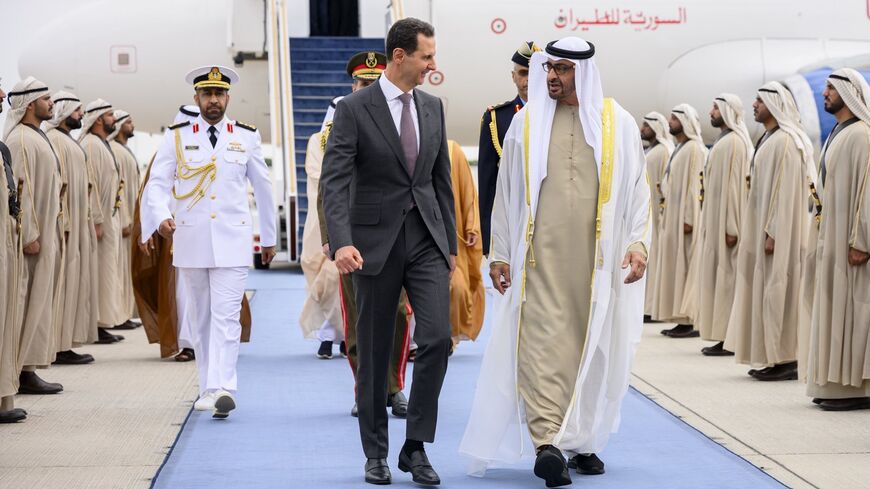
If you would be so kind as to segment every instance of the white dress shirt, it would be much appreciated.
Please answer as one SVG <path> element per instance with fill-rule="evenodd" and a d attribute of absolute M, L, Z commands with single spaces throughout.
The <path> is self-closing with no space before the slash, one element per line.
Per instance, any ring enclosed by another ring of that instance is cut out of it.
<path fill-rule="evenodd" d="M 401 119 L 403 104 L 399 98 L 404 92 L 391 82 L 384 72 L 379 79 L 379 85 L 385 97 L 398 134 L 401 139 Z M 412 96 L 410 106 L 411 117 L 416 131 L 417 149 L 419 153 L 420 143 L 420 134 L 417 110 L 412 90 L 411 92 Z"/>

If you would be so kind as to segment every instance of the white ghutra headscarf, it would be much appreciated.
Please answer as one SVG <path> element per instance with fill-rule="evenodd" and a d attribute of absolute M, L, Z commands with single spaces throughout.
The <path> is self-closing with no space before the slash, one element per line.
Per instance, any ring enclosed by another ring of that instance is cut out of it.
<path fill-rule="evenodd" d="M 600 168 L 602 151 L 602 115 L 604 98 L 598 69 L 594 58 L 595 46 L 578 37 L 567 37 L 548 44 L 545 50 L 533 53 L 529 65 L 528 105 L 530 126 L 529 135 L 529 183 L 532 206 L 532 215 L 536 215 L 538 196 L 542 181 L 546 178 L 549 143 L 557 102 L 549 96 L 547 73 L 543 66 L 546 62 L 564 60 L 573 62 L 575 66 L 574 72 L 576 93 L 579 103 L 579 117 L 587 144 L 593 148 L 596 162 Z"/>
<path fill-rule="evenodd" d="M 714 103 L 718 108 L 727 127 L 736 133 L 745 144 L 748 161 L 751 160 L 754 150 L 754 145 L 751 139 L 745 120 L 745 110 L 742 100 L 736 95 L 728 93 L 723 93 L 715 98 Z"/>
<path fill-rule="evenodd" d="M 653 111 L 644 116 L 644 120 L 654 132 L 656 137 L 656 140 L 667 148 L 669 154 L 673 152 L 675 145 L 669 130 L 669 125 L 666 117 L 661 113 Z"/>
<path fill-rule="evenodd" d="M 53 116 L 50 120 L 43 122 L 43 130 L 46 132 L 57 127 L 75 112 L 78 108 L 82 106 L 82 102 L 72 93 L 64 91 L 59 91 L 52 95 L 51 99 L 54 104 Z"/>
<path fill-rule="evenodd" d="M 854 69 L 848 68 L 843 68 L 833 72 L 829 77 L 828 80 L 838 93 L 846 105 L 853 114 L 865 123 L 870 124 L 870 86 L 862 75 Z"/>
<path fill-rule="evenodd" d="M 95 122 L 103 115 L 113 110 L 112 104 L 102 99 L 98 99 L 86 105 L 83 123 L 79 137 L 79 141 L 82 141 L 87 135 Z"/>
<path fill-rule="evenodd" d="M 758 96 L 776 120 L 780 129 L 792 138 L 800 151 L 809 174 L 814 173 L 814 148 L 800 121 L 800 115 L 794 98 L 785 86 L 778 82 L 774 81 L 762 86 L 758 91 Z"/>
<path fill-rule="evenodd" d="M 33 102 L 49 94 L 49 88 L 43 83 L 31 76 L 29 76 L 15 85 L 7 95 L 7 100 L 11 108 L 7 116 L 3 134 L 3 140 L 7 139 L 9 135 L 16 126 L 19 125 L 25 114 L 28 106 Z"/>
<path fill-rule="evenodd" d="M 113 112 L 115 119 L 115 129 L 109 135 L 107 139 L 111 141 L 115 139 L 120 132 L 123 122 L 130 117 L 129 113 L 123 110 L 118 109 Z"/>

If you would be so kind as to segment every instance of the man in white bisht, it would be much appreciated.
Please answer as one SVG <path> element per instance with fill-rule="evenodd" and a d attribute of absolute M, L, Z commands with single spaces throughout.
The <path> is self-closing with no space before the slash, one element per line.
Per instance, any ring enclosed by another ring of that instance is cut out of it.
<path fill-rule="evenodd" d="M 498 292 L 493 313 L 493 335 L 485 354 L 470 419 L 459 451 L 473 458 L 471 474 L 482 475 L 491 464 L 515 463 L 531 451 L 522 425 L 526 422 L 536 454 L 535 472 L 551 488 L 572 483 L 563 453 L 568 453 L 580 473 L 601 474 L 605 465 L 593 454 L 602 450 L 618 424 L 620 406 L 627 389 L 634 352 L 641 336 L 648 235 L 649 195 L 643 149 L 635 119 L 611 99 L 604 99 L 592 44 L 573 36 L 549 43 L 545 52 L 534 53 L 530 63 L 529 104 L 516 114 L 504 141 L 492 218 L 491 279 Z"/>
<path fill-rule="evenodd" d="M 703 340 L 718 342 L 713 345 L 702 348 L 701 353 L 706 356 L 730 356 L 734 354 L 724 349 L 724 342 L 733 301 L 736 279 L 736 265 L 740 226 L 748 191 L 746 184 L 750 161 L 754 153 L 754 147 L 744 120 L 744 105 L 740 98 L 734 94 L 724 93 L 714 99 L 711 111 L 711 125 L 721 130 L 708 156 L 704 172 L 702 227 L 698 251 L 695 256 L 697 286 L 687 290 L 687 294 L 696 294 L 697 312 L 695 323 Z"/>
<path fill-rule="evenodd" d="M 870 190 L 867 181 L 870 176 L 870 87 L 861 74 L 846 67 L 829 75 L 825 92 L 825 110 L 836 117 L 837 123 L 823 148 L 819 186 L 823 194 L 823 209 L 816 222 L 819 227 L 815 266 L 816 282 L 808 357 L 807 393 L 823 409 L 829 411 L 847 411 L 870 408 L 870 304 L 867 299 L 870 288 L 870 227 L 870 199 L 867 195 Z"/>
<path fill-rule="evenodd" d="M 697 304 L 692 295 L 686 293 L 696 287 L 697 260 L 693 261 L 701 233 L 701 192 L 704 166 L 707 156 L 707 151 L 702 138 L 699 115 L 696 109 L 688 104 L 682 103 L 672 109 L 669 119 L 669 128 L 677 143 L 662 178 L 664 205 L 661 226 L 659 230 L 658 257 L 656 280 L 657 319 L 678 324 L 672 328 L 662 330 L 661 334 L 673 338 L 692 338 L 700 335 L 693 325 Z"/>
<path fill-rule="evenodd" d="M 725 350 L 734 351 L 736 362 L 755 366 L 747 373 L 759 381 L 798 380 L 799 325 L 805 312 L 801 302 L 801 278 L 806 270 L 804 266 L 810 226 L 815 209 L 812 196 L 816 178 L 812 143 L 801 126 L 799 113 L 791 92 L 779 82 L 769 82 L 760 88 L 754 106 L 755 119 L 764 125 L 765 133 L 757 145 L 750 169 L 747 212 L 743 215 L 737 261 L 737 271 L 734 300 L 724 345 Z"/>
<path fill-rule="evenodd" d="M 641 138 L 647 142 L 645 154 L 651 202 L 651 238 L 646 276 L 646 286 L 644 316 L 644 321 L 649 322 L 658 319 L 656 276 L 658 270 L 660 229 L 664 211 L 664 197 L 662 191 L 662 183 L 667 165 L 674 150 L 675 145 L 669 130 L 669 125 L 666 117 L 658 112 L 650 112 L 644 116 L 641 128 Z"/>

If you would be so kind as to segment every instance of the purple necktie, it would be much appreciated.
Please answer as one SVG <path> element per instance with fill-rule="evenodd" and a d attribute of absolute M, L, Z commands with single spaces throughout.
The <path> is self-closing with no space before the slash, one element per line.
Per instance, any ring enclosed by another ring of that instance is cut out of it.
<path fill-rule="evenodd" d="M 416 161 L 418 154 L 416 129 L 412 117 L 410 104 L 412 97 L 412 93 L 404 93 L 398 97 L 403 103 L 400 124 L 400 136 L 401 144 L 405 158 L 407 172 L 413 177 Z"/>

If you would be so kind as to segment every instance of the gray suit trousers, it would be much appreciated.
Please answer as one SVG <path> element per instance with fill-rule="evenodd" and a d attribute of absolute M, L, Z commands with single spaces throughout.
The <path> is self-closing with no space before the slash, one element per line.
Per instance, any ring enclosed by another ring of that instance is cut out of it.
<path fill-rule="evenodd" d="M 414 340 L 418 346 L 408 407 L 406 430 L 407 439 L 428 442 L 434 441 L 438 409 L 438 400 L 447 368 L 451 339 L 449 316 L 449 267 L 416 208 L 406 212 L 402 227 L 380 274 L 373 276 L 353 274 L 359 315 L 357 325 L 358 356 L 357 397 L 361 438 L 366 458 L 386 458 L 388 454 L 388 419 L 386 403 L 388 394 L 388 377 L 394 335 L 395 317 L 401 289 L 405 288 L 416 319 Z"/>

